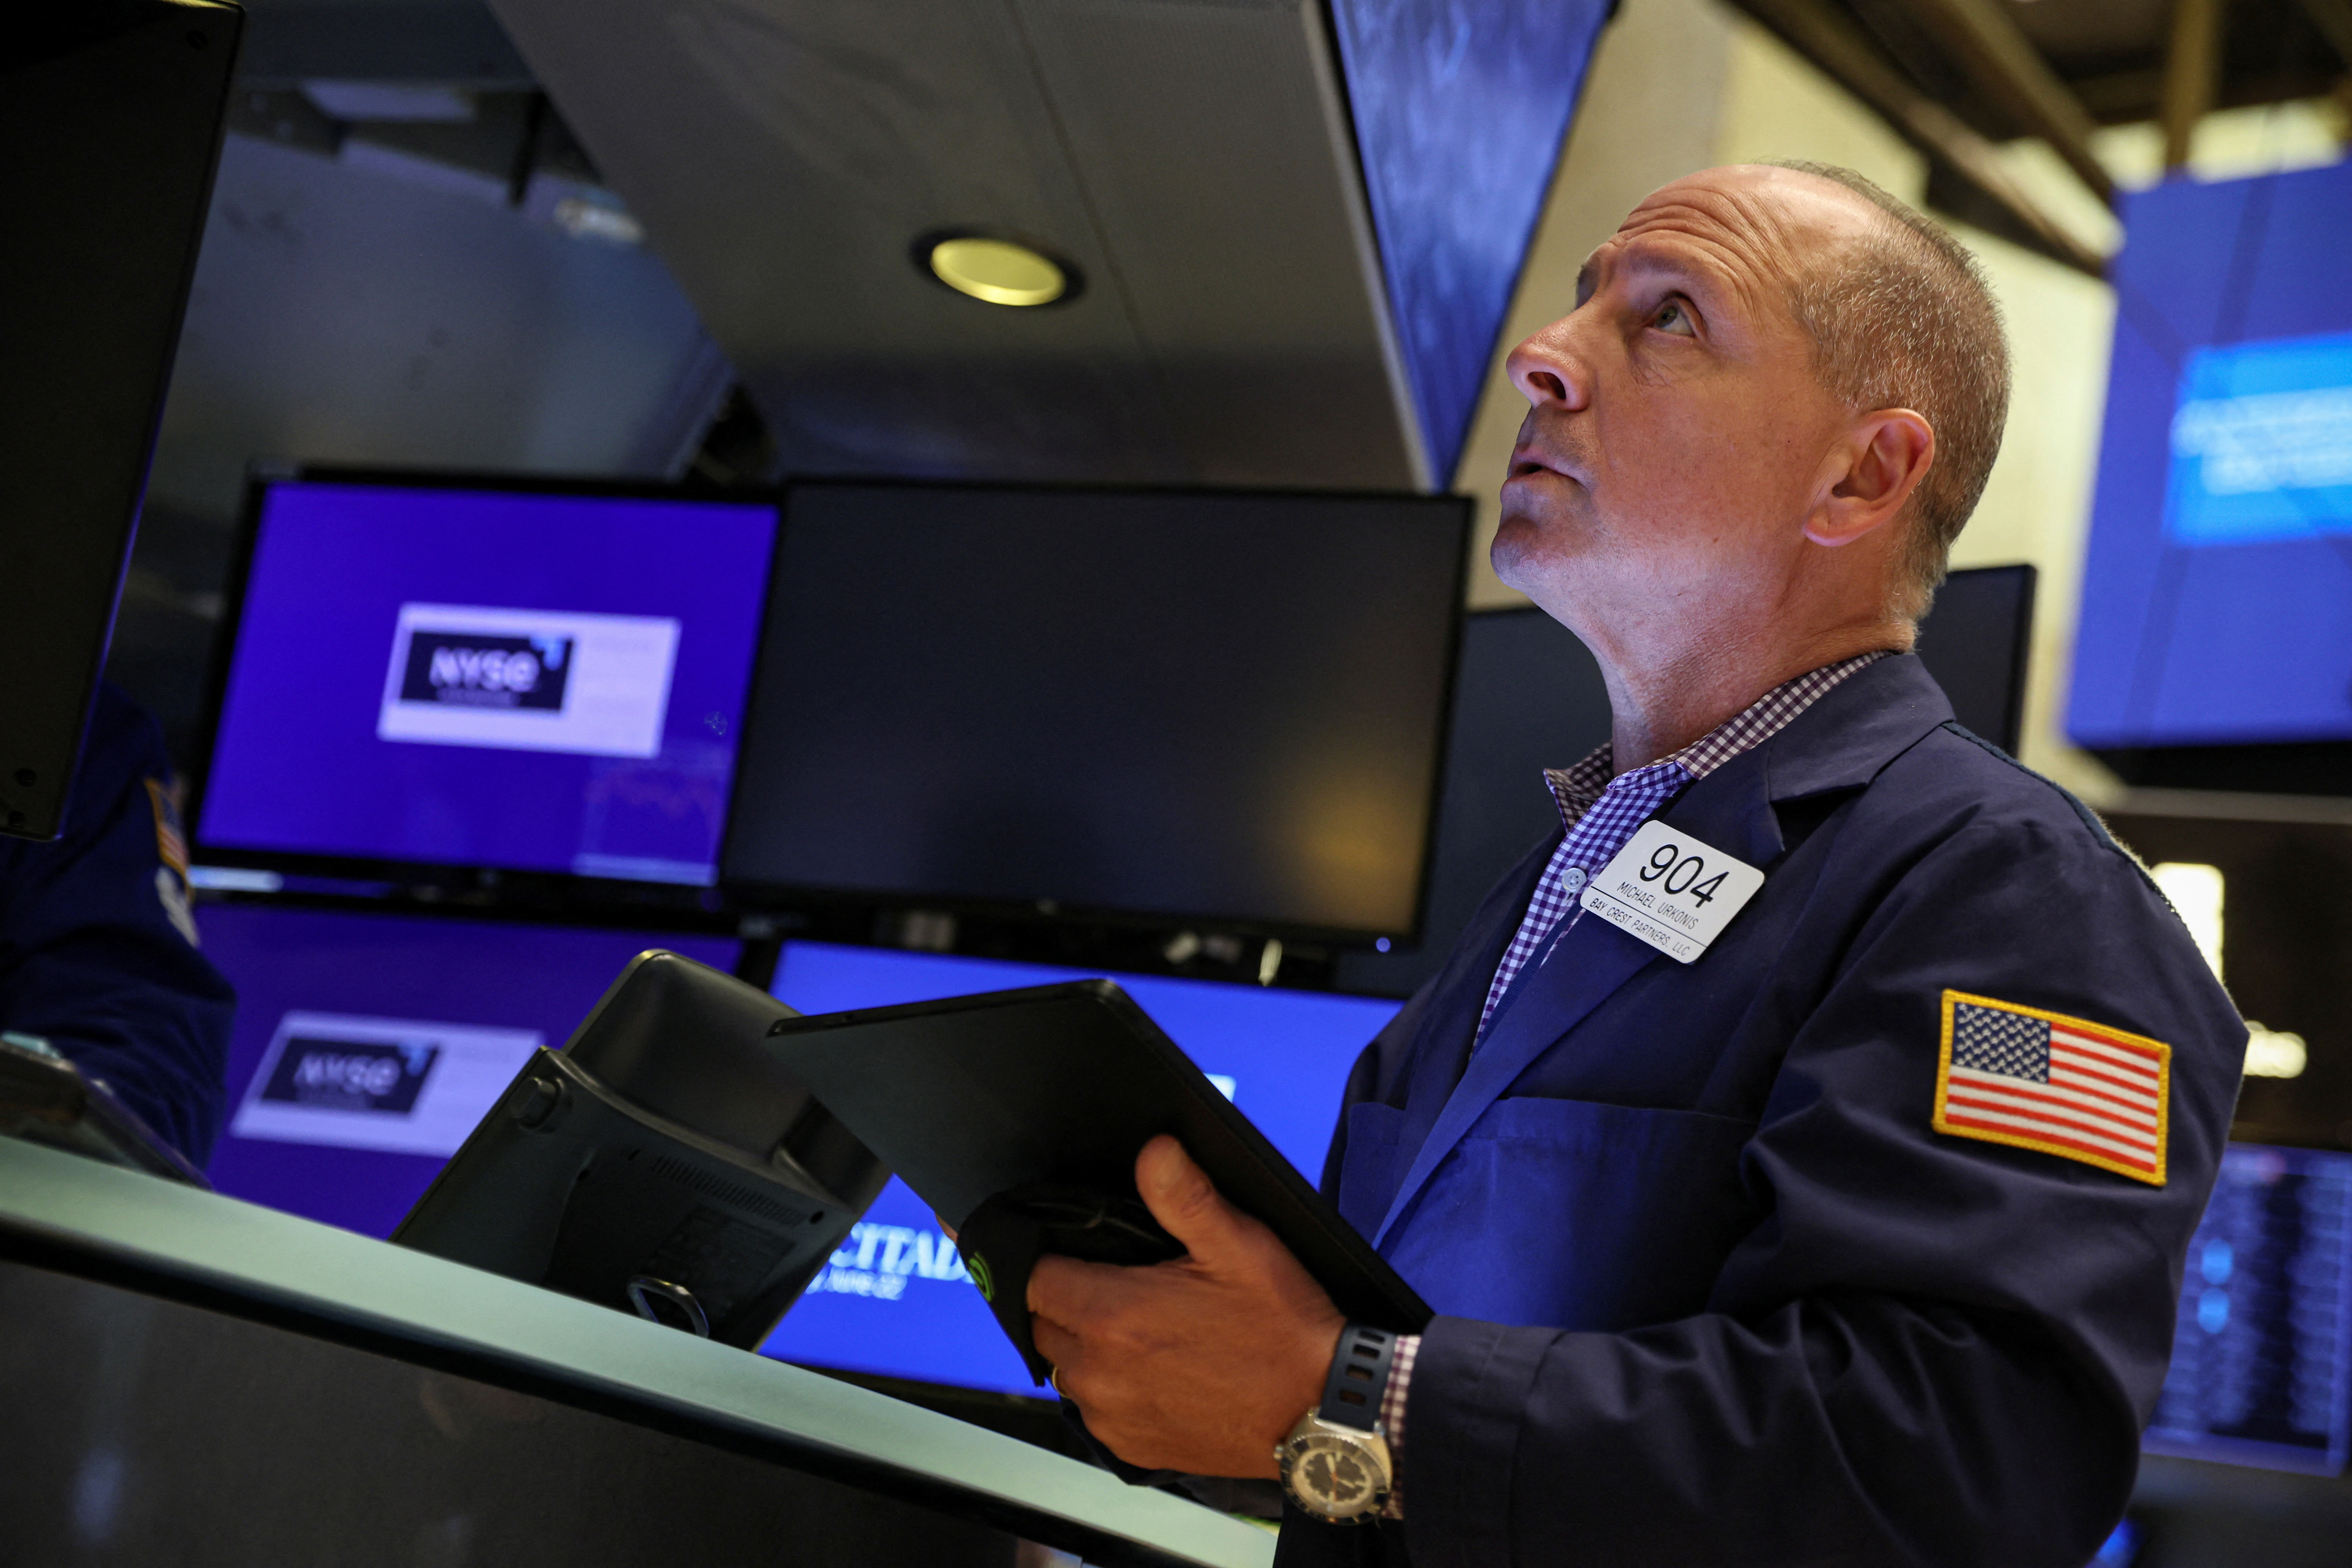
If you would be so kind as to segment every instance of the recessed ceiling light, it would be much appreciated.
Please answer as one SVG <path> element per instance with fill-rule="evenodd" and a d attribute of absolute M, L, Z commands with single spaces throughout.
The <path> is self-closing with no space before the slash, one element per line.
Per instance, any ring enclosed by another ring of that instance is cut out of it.
<path fill-rule="evenodd" d="M 1028 244 L 988 235 L 965 233 L 928 237 L 917 246 L 917 258 L 939 281 L 964 295 L 991 303 L 1016 307 L 1042 306 L 1069 298 L 1076 292 L 1077 276 L 1073 267 Z"/>

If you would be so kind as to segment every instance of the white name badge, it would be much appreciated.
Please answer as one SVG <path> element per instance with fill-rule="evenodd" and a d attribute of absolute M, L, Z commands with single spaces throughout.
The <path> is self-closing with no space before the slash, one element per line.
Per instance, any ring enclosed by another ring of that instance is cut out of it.
<path fill-rule="evenodd" d="M 1764 883 L 1763 872 L 1655 819 L 1644 823 L 1615 858 L 1584 886 L 1581 907 L 1684 963 L 1694 962 Z"/>

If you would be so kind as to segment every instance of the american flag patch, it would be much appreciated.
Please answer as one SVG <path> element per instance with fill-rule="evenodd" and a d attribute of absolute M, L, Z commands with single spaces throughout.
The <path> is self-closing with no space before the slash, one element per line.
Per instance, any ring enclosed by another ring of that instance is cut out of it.
<path fill-rule="evenodd" d="M 142 780 L 150 798 L 154 816 L 159 857 L 163 862 L 184 880 L 189 871 L 189 858 L 174 792 L 155 778 Z"/>
<path fill-rule="evenodd" d="M 2062 1015 L 1948 990 L 1943 992 L 1941 1054 L 1932 1125 L 1938 1132 L 2022 1147 L 2079 1161 L 2158 1185 L 2165 1183 L 2170 1047 L 2155 1040 Z"/>

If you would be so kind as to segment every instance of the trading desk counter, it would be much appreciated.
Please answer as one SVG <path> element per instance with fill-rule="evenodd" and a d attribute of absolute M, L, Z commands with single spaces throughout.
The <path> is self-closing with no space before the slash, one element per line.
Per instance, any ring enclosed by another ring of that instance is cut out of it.
<path fill-rule="evenodd" d="M 1265 1531 L 1026 1445 L 877 1394 L 604 1309 L 329 1227 L 45 1148 L 0 1138 L 0 1557 L 52 1563 L 165 1562 L 199 1568 L 271 1563 L 435 1568 L 460 1565 L 1034 1563 L 1064 1552 L 1093 1563 L 1265 1568 L 1274 1543 Z"/>

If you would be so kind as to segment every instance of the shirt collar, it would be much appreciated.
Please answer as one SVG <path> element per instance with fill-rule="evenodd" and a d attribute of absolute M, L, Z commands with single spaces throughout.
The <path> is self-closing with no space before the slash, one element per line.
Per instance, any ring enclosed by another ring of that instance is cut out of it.
<path fill-rule="evenodd" d="M 1643 769 L 1631 770 L 1625 778 L 1669 766 L 1680 769 L 1688 782 L 1696 782 L 1779 733 L 1813 703 L 1851 676 L 1895 651 L 1878 648 L 1817 668 L 1786 681 L 1690 744 Z M 1606 742 L 1568 768 L 1546 770 L 1545 778 L 1565 825 L 1570 827 L 1609 790 L 1615 780 L 1612 742 Z"/>

